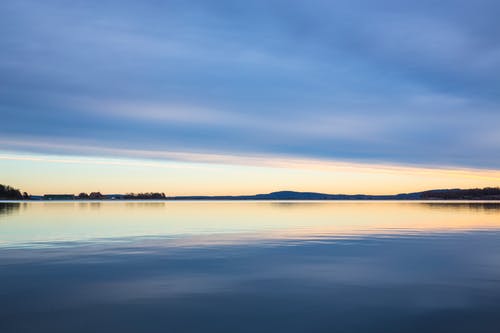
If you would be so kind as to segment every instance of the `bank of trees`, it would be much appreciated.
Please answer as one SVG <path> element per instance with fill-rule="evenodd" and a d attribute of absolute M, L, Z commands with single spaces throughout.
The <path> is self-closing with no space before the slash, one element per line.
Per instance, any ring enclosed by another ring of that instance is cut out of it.
<path fill-rule="evenodd" d="M 140 200 L 144 199 L 148 200 L 161 199 L 166 199 L 165 193 L 161 192 L 150 192 L 138 193 L 116 194 L 112 194 L 104 195 L 99 192 L 92 192 L 89 194 L 82 192 L 75 199 L 82 200 L 96 200 L 115 199 L 119 199 Z"/>
<path fill-rule="evenodd" d="M 18 189 L 16 189 L 10 186 L 0 184 L 0 199 L 9 200 L 16 200 L 29 199 L 30 195 L 26 192 L 22 192 Z"/>
<path fill-rule="evenodd" d="M 125 195 L 124 194 L 124 199 L 165 199 L 165 193 L 151 192 L 148 192 L 144 193 L 129 193 Z"/>
<path fill-rule="evenodd" d="M 89 194 L 82 192 L 76 197 L 77 199 L 88 200 L 100 200 L 105 199 L 105 196 L 99 192 L 92 192 Z"/>
<path fill-rule="evenodd" d="M 485 187 L 487 188 L 461 189 L 435 190 L 427 191 L 422 193 L 422 199 L 431 199 L 454 200 L 472 200 L 485 199 L 483 200 L 492 199 L 500 199 L 500 187 Z"/>

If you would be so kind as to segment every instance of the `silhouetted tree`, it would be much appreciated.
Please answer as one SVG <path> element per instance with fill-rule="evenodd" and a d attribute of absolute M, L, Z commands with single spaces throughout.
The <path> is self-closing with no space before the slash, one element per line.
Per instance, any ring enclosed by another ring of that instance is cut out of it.
<path fill-rule="evenodd" d="M 76 197 L 79 199 L 83 199 L 81 200 L 88 199 L 89 199 L 89 195 L 87 193 L 83 192 L 81 193 Z"/>
<path fill-rule="evenodd" d="M 15 200 L 19 200 L 23 199 L 23 195 L 21 194 L 20 190 L 14 188 L 7 185 L 4 185 L 0 184 L 0 199 Z"/>
<path fill-rule="evenodd" d="M 165 199 L 166 197 L 164 193 L 152 192 L 147 192 L 145 193 L 129 193 L 124 196 L 124 199 L 145 199 L 149 200 L 154 199 L 160 200 L 161 199 Z"/>
<path fill-rule="evenodd" d="M 99 192 L 91 192 L 89 196 L 90 199 L 93 200 L 97 200 L 104 199 L 104 196 Z"/>

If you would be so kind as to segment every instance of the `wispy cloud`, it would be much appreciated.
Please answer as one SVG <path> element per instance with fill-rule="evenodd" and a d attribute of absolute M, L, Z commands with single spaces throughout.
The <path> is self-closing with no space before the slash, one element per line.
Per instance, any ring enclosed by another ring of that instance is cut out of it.
<path fill-rule="evenodd" d="M 363 161 L 368 163 L 405 164 L 500 169 L 500 141 L 495 134 L 500 120 L 499 107 L 500 71 L 497 11 L 500 7 L 495 1 L 446 0 L 439 3 L 386 0 L 376 4 L 366 1 L 256 1 L 241 3 L 220 0 L 217 5 L 203 1 L 130 2 L 104 1 L 66 5 L 56 2 L 27 1 L 3 1 L 0 5 L 0 91 L 0 138 L 5 141 L 35 141 L 47 143 L 36 148 L 39 153 L 62 153 L 68 150 L 58 144 L 79 145 L 82 154 L 89 146 L 112 150 L 149 151 L 175 151 L 244 156 L 292 156 L 298 159 Z M 18 144 L 19 151 L 29 148 Z"/>
<path fill-rule="evenodd" d="M 464 168 L 458 168 L 450 166 L 443 166 L 438 168 L 430 166 L 417 166 L 377 163 L 355 163 L 339 160 L 328 160 L 297 158 L 292 156 L 258 155 L 239 155 L 204 153 L 197 153 L 174 151 L 150 151 L 126 149 L 107 148 L 92 146 L 61 144 L 54 145 L 49 143 L 20 141 L 0 141 L 4 145 L 14 149 L 30 150 L 35 151 L 41 148 L 43 150 L 50 149 L 63 152 L 65 156 L 26 153 L 22 154 L 5 152 L 0 154 L 0 160 L 26 161 L 60 163 L 129 166 L 149 167 L 156 168 L 199 169 L 216 168 L 220 165 L 225 165 L 293 169 L 327 172 L 344 172 L 364 174 L 399 174 L 409 176 L 431 176 L 435 177 L 440 175 L 453 177 L 489 180 L 493 183 L 500 181 L 500 172 L 496 170 Z"/>

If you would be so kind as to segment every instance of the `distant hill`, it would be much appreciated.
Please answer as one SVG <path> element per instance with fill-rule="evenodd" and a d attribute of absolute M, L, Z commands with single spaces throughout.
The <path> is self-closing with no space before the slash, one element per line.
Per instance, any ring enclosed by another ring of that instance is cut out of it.
<path fill-rule="evenodd" d="M 357 194 L 353 195 L 341 194 L 329 194 L 313 192 L 280 191 L 279 191 L 266 194 L 231 196 L 186 196 L 166 197 L 170 200 L 392 200 L 396 199 L 401 200 L 415 200 L 420 198 L 421 192 L 417 193 L 413 193 L 392 195 L 373 195 Z"/>
<path fill-rule="evenodd" d="M 167 200 L 500 200 L 500 188 L 471 189 L 446 189 L 390 195 L 374 195 L 356 194 L 352 195 L 344 194 L 330 194 L 311 192 L 281 191 L 265 194 L 230 196 L 185 196 L 167 197 Z"/>

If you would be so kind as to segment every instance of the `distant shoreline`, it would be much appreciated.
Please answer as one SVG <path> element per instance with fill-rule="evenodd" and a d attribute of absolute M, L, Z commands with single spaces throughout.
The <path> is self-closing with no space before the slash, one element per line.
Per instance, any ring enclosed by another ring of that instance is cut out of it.
<path fill-rule="evenodd" d="M 101 203 L 148 203 L 187 202 L 204 202 L 208 203 L 225 202 L 245 202 L 250 203 L 267 202 L 271 203 L 276 202 L 302 203 L 307 202 L 313 203 L 330 202 L 358 202 L 362 203 L 377 202 L 426 203 L 483 203 L 500 204 L 500 199 L 318 199 L 320 200 L 312 199 L 235 199 L 231 200 L 223 199 L 142 199 L 122 199 L 110 200 L 106 199 L 88 200 L 34 200 L 30 199 L 14 200 L 0 199 L 0 204 L 9 203 L 13 204 L 30 203 L 80 203 L 84 204 Z"/>
<path fill-rule="evenodd" d="M 167 196 L 163 193 L 156 193 L 152 192 L 148 193 L 130 194 L 102 194 L 99 192 L 93 192 L 89 195 L 82 193 L 76 197 L 74 194 L 46 194 L 42 196 L 36 196 L 34 195 L 14 198 L 2 197 L 0 195 L 0 200 L 27 201 L 130 201 L 246 201 L 358 201 L 412 201 L 419 200 L 423 201 L 438 200 L 457 200 L 490 201 L 500 200 L 500 187 L 489 187 L 481 189 L 441 189 L 391 195 L 343 194 L 331 194 L 312 192 L 280 191 L 265 194 L 226 196 Z"/>

